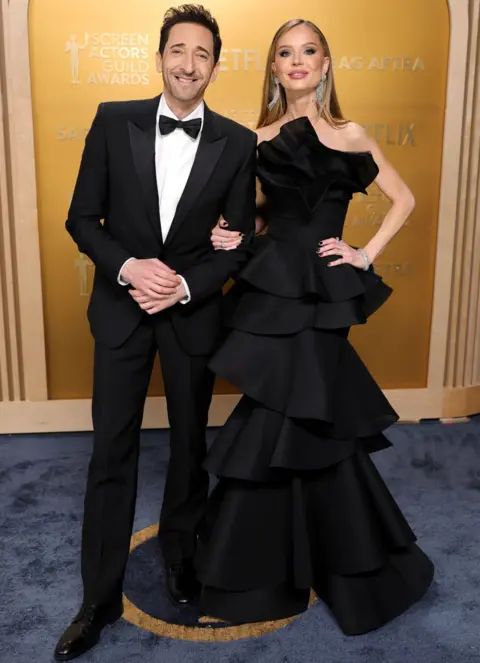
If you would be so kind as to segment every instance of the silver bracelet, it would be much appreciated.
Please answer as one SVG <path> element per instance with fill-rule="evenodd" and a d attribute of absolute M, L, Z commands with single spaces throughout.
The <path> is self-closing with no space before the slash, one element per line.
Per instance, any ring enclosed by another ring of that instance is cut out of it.
<path fill-rule="evenodd" d="M 364 249 L 360 248 L 358 249 L 357 249 L 363 259 L 365 264 L 364 263 L 363 271 L 368 271 L 370 264 L 369 259 Z"/>

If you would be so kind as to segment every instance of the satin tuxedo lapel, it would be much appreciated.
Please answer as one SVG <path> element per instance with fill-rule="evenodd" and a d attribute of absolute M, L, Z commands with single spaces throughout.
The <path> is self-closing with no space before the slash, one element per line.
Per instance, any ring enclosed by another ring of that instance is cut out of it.
<path fill-rule="evenodd" d="M 227 142 L 227 138 L 221 134 L 215 122 L 215 117 L 205 104 L 204 113 L 204 122 L 196 157 L 187 183 L 178 204 L 175 216 L 165 241 L 165 247 L 169 244 L 178 231 L 188 212 L 208 182 Z"/>
<path fill-rule="evenodd" d="M 155 159 L 156 119 L 160 96 L 153 99 L 145 101 L 143 108 L 128 124 L 130 143 L 134 162 L 148 217 L 156 237 L 162 244 L 162 238 L 159 211 L 159 204 L 156 178 Z"/>

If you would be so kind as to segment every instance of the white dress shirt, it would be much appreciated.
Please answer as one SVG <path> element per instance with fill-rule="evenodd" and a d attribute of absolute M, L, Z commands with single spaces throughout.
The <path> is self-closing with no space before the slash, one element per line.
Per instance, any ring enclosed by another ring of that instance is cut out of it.
<path fill-rule="evenodd" d="M 178 119 L 168 106 L 163 94 L 157 111 L 156 124 L 155 155 L 156 176 L 159 204 L 159 214 L 163 241 L 165 241 L 170 230 L 178 204 L 183 193 L 196 157 L 201 133 L 194 139 L 187 134 L 183 129 L 176 129 L 165 136 L 160 133 L 158 122 L 160 115 Z M 201 119 L 203 130 L 204 105 L 202 101 L 194 111 L 181 120 Z M 179 275 L 188 296 L 180 302 L 184 304 L 190 302 L 190 293 L 186 281 Z M 136 258 L 131 258 L 125 262 L 120 271 L 118 280 L 121 285 L 128 285 L 120 276 L 122 270 L 126 263 Z"/>

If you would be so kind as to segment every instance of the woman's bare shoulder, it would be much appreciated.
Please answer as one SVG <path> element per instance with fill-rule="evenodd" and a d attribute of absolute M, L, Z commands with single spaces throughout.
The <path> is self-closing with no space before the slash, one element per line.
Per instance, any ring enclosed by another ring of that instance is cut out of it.
<path fill-rule="evenodd" d="M 346 144 L 350 150 L 363 151 L 367 151 L 372 149 L 372 143 L 374 142 L 363 126 L 352 121 L 350 121 L 341 127 L 340 131 L 344 134 Z"/>

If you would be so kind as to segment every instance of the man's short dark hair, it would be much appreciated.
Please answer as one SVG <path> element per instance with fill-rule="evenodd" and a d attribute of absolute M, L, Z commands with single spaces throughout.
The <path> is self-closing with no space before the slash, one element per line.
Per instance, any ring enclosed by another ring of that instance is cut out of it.
<path fill-rule="evenodd" d="M 160 36 L 159 52 L 163 56 L 166 44 L 168 40 L 171 29 L 176 25 L 182 23 L 193 23 L 204 26 L 212 33 L 213 38 L 214 50 L 213 54 L 215 65 L 220 57 L 222 42 L 220 35 L 218 24 L 209 11 L 201 5 L 193 4 L 185 4 L 178 7 L 173 7 L 167 10 L 164 16 L 164 21 L 161 29 Z"/>

